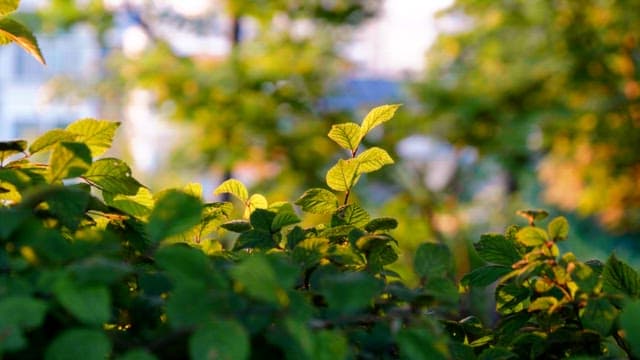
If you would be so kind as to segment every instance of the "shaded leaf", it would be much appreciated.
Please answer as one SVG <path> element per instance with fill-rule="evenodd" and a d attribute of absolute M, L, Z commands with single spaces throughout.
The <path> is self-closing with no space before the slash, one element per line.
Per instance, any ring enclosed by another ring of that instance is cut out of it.
<path fill-rule="evenodd" d="M 529 305 L 528 310 L 529 312 L 538 311 L 545 311 L 550 314 L 555 311 L 555 310 L 559 305 L 558 299 L 552 296 L 546 296 L 537 298 Z"/>
<path fill-rule="evenodd" d="M 250 354 L 250 337 L 246 330 L 241 324 L 234 320 L 216 320 L 198 329 L 189 339 L 189 350 L 191 359 L 197 360 L 204 359 L 237 360 L 247 359 Z"/>
<path fill-rule="evenodd" d="M 419 276 L 428 278 L 437 277 L 444 277 L 451 273 L 453 269 L 453 260 L 452 255 L 448 247 L 444 244 L 428 243 L 422 243 L 416 251 L 414 261 L 414 269 Z"/>
<path fill-rule="evenodd" d="M 287 211 L 279 212 L 274 218 L 271 225 L 271 231 L 276 232 L 286 226 L 292 225 L 300 222 L 301 220 L 295 213 Z"/>
<path fill-rule="evenodd" d="M 581 322 L 584 328 L 593 330 L 600 334 L 601 336 L 606 337 L 610 335 L 615 321 L 619 312 L 611 303 L 611 302 L 604 298 L 597 298 L 589 300 L 586 306 L 581 312 L 580 317 Z"/>
<path fill-rule="evenodd" d="M 640 354 L 640 300 L 634 300 L 626 303 L 619 318 L 621 328 L 624 332 L 626 341 L 630 345 L 632 352 L 636 356 Z"/>
<path fill-rule="evenodd" d="M 461 280 L 461 284 L 465 286 L 485 287 L 493 283 L 499 279 L 503 276 L 511 272 L 511 268 L 500 265 L 488 265 L 486 266 L 478 267 L 471 272 L 465 275 Z"/>
<path fill-rule="evenodd" d="M 293 250 L 292 254 L 292 258 L 294 262 L 301 265 L 305 268 L 310 268 L 318 264 L 320 261 L 326 254 L 329 247 L 329 240 L 325 238 L 307 238 L 298 243 Z"/>
<path fill-rule="evenodd" d="M 221 227 L 227 230 L 238 233 L 242 233 L 248 231 L 252 229 L 252 227 L 249 221 L 245 220 L 231 220 L 220 225 L 220 227 Z"/>
<path fill-rule="evenodd" d="M 358 227 L 362 227 L 370 221 L 370 216 L 359 204 L 354 203 L 344 206 L 343 206 L 336 211 L 332 217 L 331 223 L 333 227 L 341 225 L 352 225 Z"/>
<path fill-rule="evenodd" d="M 603 290 L 606 292 L 616 294 L 623 294 L 632 297 L 638 297 L 640 294 L 640 277 L 636 271 L 628 265 L 620 260 L 613 253 L 606 262 L 603 272 Z"/>
<path fill-rule="evenodd" d="M 420 360 L 444 360 L 449 358 L 446 346 L 441 346 L 440 341 L 434 333 L 422 328 L 405 328 L 398 332 L 397 337 L 398 346 L 401 354 L 401 358 L 405 359 Z"/>
<path fill-rule="evenodd" d="M 392 230 L 398 227 L 398 222 L 395 218 L 384 217 L 382 218 L 378 218 L 374 219 L 367 223 L 364 227 L 367 232 L 373 232 L 377 231 Z"/>
<path fill-rule="evenodd" d="M 500 234 L 482 234 L 479 242 L 474 244 L 474 247 L 478 253 L 479 256 L 486 262 L 509 267 L 520 260 L 521 256 L 518 251 L 515 244 L 502 235 Z"/>
<path fill-rule="evenodd" d="M 111 314 L 111 300 L 109 292 L 105 286 L 79 286 L 70 280 L 65 278 L 56 283 L 53 290 L 56 297 L 63 307 L 80 321 L 89 325 L 100 325 L 109 321 Z"/>
<path fill-rule="evenodd" d="M 330 308 L 334 309 L 341 312 L 347 312 L 356 310 L 372 304 L 375 298 L 383 289 L 384 284 L 379 280 L 367 273 L 363 272 L 345 272 L 340 274 L 331 275 L 321 278 L 320 283 L 321 287 L 320 292 L 325 298 Z"/>
<path fill-rule="evenodd" d="M 14 141 L 10 141 L 0 142 L 0 162 L 4 161 L 7 158 L 12 155 L 23 153 L 26 149 L 28 143 L 24 140 L 16 140 Z"/>
<path fill-rule="evenodd" d="M 149 218 L 147 229 L 152 242 L 158 242 L 163 239 L 182 233 L 197 225 L 200 221 L 202 212 L 202 203 L 199 199 L 178 190 L 169 190 L 162 194 L 157 200 Z"/>
<path fill-rule="evenodd" d="M 260 229 L 252 229 L 241 234 L 236 241 L 234 248 L 235 250 L 250 248 L 255 248 L 268 249 L 273 248 L 275 244 L 272 237 L 271 233 L 268 231 Z"/>
<path fill-rule="evenodd" d="M 256 254 L 243 260 L 230 270 L 231 277 L 248 295 L 258 300 L 261 300 L 276 305 L 287 305 L 289 301 L 287 293 L 280 282 L 279 275 L 265 256 L 260 254 Z"/>
<path fill-rule="evenodd" d="M 88 360 L 103 360 L 108 358 L 111 351 L 111 345 L 109 339 L 102 331 L 85 329 L 70 329 L 57 336 L 51 343 L 46 350 L 45 355 L 45 360 L 75 360 L 79 359 Z"/>

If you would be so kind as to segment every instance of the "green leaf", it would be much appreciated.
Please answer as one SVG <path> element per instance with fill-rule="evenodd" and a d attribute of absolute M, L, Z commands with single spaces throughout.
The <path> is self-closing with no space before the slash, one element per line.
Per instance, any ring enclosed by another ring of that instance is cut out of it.
<path fill-rule="evenodd" d="M 149 217 L 147 228 L 151 241 L 156 243 L 164 239 L 184 232 L 195 226 L 200 222 L 202 211 L 202 203 L 199 199 L 178 190 L 169 190 L 161 195 L 157 200 L 153 209 Z"/>
<path fill-rule="evenodd" d="M 606 293 L 621 294 L 636 298 L 640 295 L 640 277 L 636 271 L 628 265 L 620 260 L 613 253 L 606 262 L 603 272 L 603 289 Z"/>
<path fill-rule="evenodd" d="M 4 161 L 9 156 L 25 152 L 28 143 L 24 140 L 16 140 L 14 141 L 0 142 L 0 162 Z"/>
<path fill-rule="evenodd" d="M 220 225 L 220 227 L 221 227 L 227 230 L 238 233 L 242 233 L 248 231 L 252 229 L 252 227 L 249 221 L 245 220 L 231 220 Z"/>
<path fill-rule="evenodd" d="M 325 298 L 330 308 L 343 312 L 354 311 L 372 304 L 376 296 L 383 290 L 384 284 L 379 280 L 367 273 L 363 272 L 346 272 L 323 277 L 320 281 L 320 292 Z"/>
<path fill-rule="evenodd" d="M 120 122 L 114 122 L 102 120 L 90 119 L 88 118 L 75 121 L 66 128 L 67 131 L 77 135 L 76 141 L 85 143 L 91 151 L 91 154 L 94 158 L 102 155 L 110 148 L 114 137 L 116 129 L 120 126 Z"/>
<path fill-rule="evenodd" d="M 43 65 L 46 63 L 38 44 L 37 40 L 29 29 L 20 23 L 10 18 L 2 17 L 4 18 L 0 18 L 0 43 L 6 43 L 8 40 L 16 43 Z"/>
<path fill-rule="evenodd" d="M 75 141 L 77 136 L 77 135 L 67 131 L 60 129 L 54 129 L 48 131 L 44 134 L 36 139 L 29 147 L 29 153 L 34 154 L 51 149 L 57 144 L 64 141 L 64 142 Z"/>
<path fill-rule="evenodd" d="M 599 333 L 602 337 L 606 337 L 610 335 L 615 321 L 618 316 L 619 311 L 612 305 L 610 301 L 604 298 L 594 298 L 589 300 L 586 306 L 582 311 L 580 317 L 581 322 L 584 328 L 593 330 Z"/>
<path fill-rule="evenodd" d="M 528 220 L 530 224 L 532 224 L 536 221 L 542 220 L 545 219 L 549 215 L 547 211 L 538 209 L 528 209 L 524 210 L 517 210 L 516 214 Z"/>
<path fill-rule="evenodd" d="M 354 123 L 344 123 L 340 124 L 333 125 L 328 135 L 328 137 L 334 141 L 343 148 L 352 152 L 355 152 L 359 145 L 362 138 L 362 134 L 361 129 L 359 125 Z"/>
<path fill-rule="evenodd" d="M 95 161 L 83 176 L 84 179 L 101 190 L 115 194 L 132 195 L 136 195 L 142 185 L 131 176 L 131 170 L 127 164 L 121 160 L 113 158 L 106 158 Z"/>
<path fill-rule="evenodd" d="M 0 0 L 0 17 L 3 17 L 17 10 L 18 6 L 19 6 L 20 0 Z"/>
<path fill-rule="evenodd" d="M 465 286 L 485 287 L 493 283 L 505 275 L 511 272 L 511 268 L 500 265 L 487 265 L 475 269 L 470 273 L 466 274 L 461 280 L 461 284 Z"/>
<path fill-rule="evenodd" d="M 373 232 L 377 231 L 392 230 L 398 227 L 398 222 L 395 218 L 384 217 L 382 218 L 377 218 L 372 220 L 367 223 L 364 227 L 367 232 Z"/>
<path fill-rule="evenodd" d="M 214 191 L 214 195 L 220 195 L 218 194 L 228 193 L 234 196 L 240 200 L 243 204 L 246 203 L 249 198 L 248 191 L 244 184 L 239 181 L 235 179 L 228 179 L 218 186 Z"/>
<path fill-rule="evenodd" d="M 531 295 L 531 290 L 514 282 L 508 282 L 503 284 L 499 284 L 495 292 L 496 306 L 496 310 L 501 314 L 506 315 L 518 312 L 524 310 L 526 303 Z"/>
<path fill-rule="evenodd" d="M 357 227 L 361 227 L 367 224 L 370 220 L 370 216 L 361 206 L 356 203 L 353 203 L 348 205 L 343 206 L 336 211 L 332 217 L 331 223 L 332 227 L 343 225 L 352 225 Z"/>
<path fill-rule="evenodd" d="M 506 348 L 500 347 L 491 347 L 485 349 L 478 358 L 478 360 L 511 360 L 518 359 L 518 355 L 510 351 Z"/>
<path fill-rule="evenodd" d="M 565 217 L 560 216 L 553 219 L 548 225 L 548 229 L 549 237 L 555 241 L 563 240 L 567 238 L 569 234 L 569 223 Z"/>
<path fill-rule="evenodd" d="M 53 191 L 47 192 L 45 199 L 51 213 L 60 220 L 61 224 L 72 230 L 76 230 L 84 216 L 90 199 L 90 194 L 88 191 L 77 186 L 68 186 L 66 187 L 61 187 Z"/>
<path fill-rule="evenodd" d="M 423 277 L 431 278 L 438 277 L 444 277 L 452 273 L 453 267 L 453 260 L 452 255 L 448 247 L 444 244 L 428 243 L 422 243 L 416 251 L 414 261 L 414 268 L 417 274 Z"/>
<path fill-rule="evenodd" d="M 449 358 L 446 349 L 447 349 L 446 344 L 442 344 L 440 340 L 436 337 L 435 333 L 423 328 L 405 328 L 399 331 L 396 338 L 401 356 L 402 359 L 421 360 L 444 360 Z"/>
<path fill-rule="evenodd" d="M 330 245 L 328 239 L 324 238 L 314 238 L 305 239 L 298 243 L 293 250 L 292 254 L 292 258 L 295 263 L 299 264 L 306 269 L 310 268 L 318 264 L 322 258 L 326 255 Z"/>
<path fill-rule="evenodd" d="M 203 284 L 208 283 L 209 285 L 214 284 L 207 279 L 211 279 L 213 268 L 209 259 L 201 250 L 182 244 L 169 245 L 158 250 L 155 257 L 156 261 L 161 268 L 165 269 L 172 279 L 177 283 L 181 283 L 194 282 Z M 224 286 L 221 281 L 217 285 Z"/>
<path fill-rule="evenodd" d="M 459 295 L 458 288 L 454 282 L 450 279 L 446 278 L 431 278 L 424 286 L 423 290 L 425 294 L 432 297 L 439 302 L 443 302 L 451 304 L 457 304 L 459 300 Z"/>
<path fill-rule="evenodd" d="M 130 350 L 128 351 L 123 355 L 117 358 L 117 360 L 156 360 L 157 358 L 152 354 L 145 349 L 140 348 L 138 349 Z"/>
<path fill-rule="evenodd" d="M 287 293 L 278 280 L 279 275 L 265 256 L 260 254 L 256 254 L 243 260 L 230 270 L 231 277 L 241 289 L 253 298 L 277 305 L 281 305 L 286 306 L 289 301 Z"/>
<path fill-rule="evenodd" d="M 393 104 L 391 105 L 385 105 L 377 107 L 373 109 L 367 114 L 362 123 L 361 130 L 361 138 L 367 135 L 372 129 L 381 124 L 392 119 L 396 111 L 401 105 L 399 104 Z"/>
<path fill-rule="evenodd" d="M 102 331 L 85 329 L 70 329 L 57 336 L 51 343 L 46 350 L 45 355 L 45 360 L 75 360 L 79 359 L 88 360 L 103 360 L 108 358 L 111 351 L 111 345 L 109 339 Z"/>
<path fill-rule="evenodd" d="M 335 195 L 330 191 L 320 188 L 313 188 L 306 191 L 299 199 L 295 201 L 295 204 L 301 206 L 303 211 L 316 214 L 332 214 L 338 207 L 338 201 Z"/>
<path fill-rule="evenodd" d="M 102 193 L 103 198 L 106 204 L 122 211 L 127 214 L 140 218 L 148 216 L 150 214 L 155 202 L 152 193 L 145 187 L 141 186 L 135 195 L 114 194 L 106 191 Z"/>
<path fill-rule="evenodd" d="M 82 175 L 90 168 L 92 159 L 90 150 L 85 143 L 77 142 L 60 142 L 54 149 L 50 159 L 49 172 L 49 176 L 50 182 L 54 183 L 64 179 L 77 177 Z"/>
<path fill-rule="evenodd" d="M 182 329 L 188 327 L 192 327 L 209 322 L 213 312 L 215 309 L 215 305 L 210 294 L 211 290 L 203 282 L 197 283 L 192 281 L 184 283 L 176 281 L 167 301 L 166 306 L 166 311 L 168 322 L 173 329 Z"/>
<path fill-rule="evenodd" d="M 367 173 L 375 171 L 383 167 L 384 165 L 393 164 L 394 162 L 390 155 L 384 150 L 378 147 L 372 147 L 359 154 L 356 158 L 359 164 L 358 170 L 358 174 Z"/>
<path fill-rule="evenodd" d="M 234 248 L 235 250 L 250 248 L 269 249 L 273 248 L 275 244 L 271 234 L 269 231 L 261 229 L 252 229 L 241 234 L 236 241 Z"/>
<path fill-rule="evenodd" d="M 537 298 L 529 305 L 528 310 L 529 312 L 538 311 L 545 311 L 550 314 L 554 312 L 559 305 L 558 299 L 552 296 L 545 296 Z"/>
<path fill-rule="evenodd" d="M 250 216 L 250 222 L 254 229 L 261 230 L 271 234 L 272 225 L 276 215 L 274 212 L 268 210 L 262 209 L 256 209 Z"/>
<path fill-rule="evenodd" d="M 56 297 L 62 306 L 70 313 L 83 323 L 90 325 L 101 325 L 109 321 L 111 317 L 111 301 L 109 292 L 105 286 L 79 286 L 68 279 L 64 278 L 57 282 L 54 286 L 53 290 Z"/>
<path fill-rule="evenodd" d="M 640 355 L 640 300 L 634 300 L 626 303 L 619 318 L 621 328 L 624 332 L 626 341 L 630 346 L 633 354 L 636 356 Z"/>
<path fill-rule="evenodd" d="M 540 228 L 534 227 L 526 227 L 522 229 L 517 233 L 517 240 L 526 246 L 538 246 L 542 245 L 548 241 L 549 239 L 546 232 Z"/>
<path fill-rule="evenodd" d="M 287 211 L 279 212 L 274 218 L 271 225 L 271 231 L 276 232 L 286 226 L 292 225 L 300 222 L 301 220 L 295 213 Z"/>
<path fill-rule="evenodd" d="M 345 160 L 340 158 L 337 163 L 327 172 L 326 179 L 327 185 L 332 189 L 338 191 L 348 191 L 357 183 L 359 176 L 358 174 L 359 164 L 358 160 L 352 159 Z"/>
<path fill-rule="evenodd" d="M 206 359 L 237 360 L 248 359 L 250 354 L 250 339 L 249 335 L 243 326 L 235 320 L 217 320 L 200 328 L 189 338 L 189 345 L 190 357 L 194 360 Z"/>
<path fill-rule="evenodd" d="M 259 194 L 252 194 L 249 198 L 246 204 L 244 215 L 245 218 L 249 217 L 255 210 L 260 209 L 268 209 L 268 201 L 263 195 Z"/>
<path fill-rule="evenodd" d="M 482 234 L 479 242 L 473 245 L 481 258 L 486 262 L 509 267 L 521 259 L 521 256 L 518 251 L 515 244 L 502 235 L 500 234 Z"/>
<path fill-rule="evenodd" d="M 119 281 L 129 274 L 133 272 L 133 267 L 121 261 L 112 260 L 102 257 L 89 257 L 67 266 L 71 273 L 80 285 L 110 285 Z"/>
<path fill-rule="evenodd" d="M 9 325 L 12 325 L 21 328 L 33 328 L 39 326 L 42 322 L 46 313 L 47 305 L 44 301 L 26 296 L 14 295 L 3 298 L 0 301 L 0 330 Z M 2 340 L 0 338 L 0 344 L 2 344 Z"/>

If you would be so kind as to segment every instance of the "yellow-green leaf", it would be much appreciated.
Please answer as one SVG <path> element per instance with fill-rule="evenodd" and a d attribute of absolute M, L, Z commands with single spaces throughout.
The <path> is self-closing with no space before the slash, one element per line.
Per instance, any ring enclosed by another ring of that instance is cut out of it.
<path fill-rule="evenodd" d="M 268 209 L 268 201 L 263 195 L 259 194 L 253 194 L 247 201 L 243 217 L 248 218 L 251 213 L 257 209 Z"/>
<path fill-rule="evenodd" d="M 569 233 L 569 223 L 565 217 L 560 216 L 553 219 L 548 225 L 548 229 L 549 237 L 554 240 L 563 240 L 567 238 Z"/>
<path fill-rule="evenodd" d="M 359 177 L 358 174 L 359 164 L 356 159 L 347 159 L 349 160 L 339 159 L 337 164 L 332 167 L 327 173 L 326 178 L 327 185 L 334 190 L 339 191 L 348 191 L 357 181 Z"/>
<path fill-rule="evenodd" d="M 76 141 L 85 143 L 91 151 L 91 154 L 94 158 L 101 155 L 108 150 L 111 146 L 115 132 L 120 124 L 121 123 L 102 120 L 91 119 L 87 118 L 76 121 L 70 124 L 66 129 L 69 132 L 77 135 Z"/>
<path fill-rule="evenodd" d="M 384 150 L 378 147 L 373 147 L 368 149 L 357 156 L 356 159 L 359 164 L 358 172 L 359 174 L 372 172 L 377 170 L 384 166 L 384 165 L 393 164 L 394 162 L 390 155 Z"/>
<path fill-rule="evenodd" d="M 354 123 L 343 123 L 339 124 L 333 125 L 328 135 L 329 138 L 333 140 L 339 145 L 345 149 L 354 152 L 358 147 L 362 138 L 361 129 L 359 125 Z"/>
<path fill-rule="evenodd" d="M 17 10 L 18 6 L 19 6 L 20 0 L 0 0 L 0 16 L 5 16 Z"/>
<path fill-rule="evenodd" d="M 60 142 L 65 141 L 74 141 L 78 135 L 61 129 L 54 129 L 49 131 L 44 134 L 36 139 L 29 147 L 29 152 L 32 154 L 51 149 L 54 146 Z"/>
<path fill-rule="evenodd" d="M 51 183 L 59 181 L 63 179 L 77 177 L 82 175 L 91 167 L 91 156 L 89 148 L 84 143 L 72 142 L 62 142 L 57 145 L 52 153 L 50 160 L 49 173 L 49 178 Z"/>
<path fill-rule="evenodd" d="M 523 244 L 527 246 L 538 246 L 544 244 L 548 239 L 547 233 L 543 230 L 539 228 L 533 227 L 527 227 L 520 230 L 517 234 L 517 240 Z"/>
<path fill-rule="evenodd" d="M 218 186 L 214 191 L 214 195 L 220 195 L 218 194 L 228 193 L 238 198 L 242 203 L 246 203 L 249 197 L 247 187 L 239 181 L 235 179 L 228 179 Z"/>
<path fill-rule="evenodd" d="M 0 18 L 0 43 L 5 43 L 8 41 L 14 42 L 17 44 L 30 54 L 37 60 L 44 65 L 46 63 L 39 47 L 36 39 L 33 35 L 30 30 L 20 23 L 12 19 L 6 18 Z"/>
<path fill-rule="evenodd" d="M 390 105 L 385 105 L 377 107 L 373 109 L 367 114 L 362 123 L 361 132 L 361 137 L 363 137 L 368 133 L 375 127 L 391 119 L 394 115 L 396 111 L 402 104 L 392 104 Z"/>

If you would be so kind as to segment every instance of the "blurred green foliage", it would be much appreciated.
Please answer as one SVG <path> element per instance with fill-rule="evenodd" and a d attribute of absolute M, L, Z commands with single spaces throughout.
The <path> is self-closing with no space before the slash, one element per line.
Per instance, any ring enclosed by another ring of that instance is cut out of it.
<path fill-rule="evenodd" d="M 609 230 L 634 231 L 640 230 L 640 154 L 637 149 L 640 142 L 640 10 L 640 2 L 596 0 L 584 1 L 542 1 L 508 0 L 493 1 L 459 0 L 441 14 L 459 28 L 440 36 L 427 56 L 429 65 L 426 74 L 414 87 L 423 109 L 428 131 L 442 136 L 456 145 L 473 145 L 484 155 L 495 158 L 511 173 L 514 191 L 535 165 L 544 188 L 544 199 L 566 210 L 574 210 L 583 215 L 595 215 Z"/>

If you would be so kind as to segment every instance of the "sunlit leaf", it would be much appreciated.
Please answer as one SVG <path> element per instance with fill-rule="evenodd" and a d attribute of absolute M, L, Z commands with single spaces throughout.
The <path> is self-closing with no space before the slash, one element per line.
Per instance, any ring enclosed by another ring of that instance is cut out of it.
<path fill-rule="evenodd" d="M 333 125 L 328 135 L 329 138 L 333 140 L 342 147 L 347 150 L 354 152 L 358 147 L 362 138 L 362 135 L 360 126 L 354 123 L 345 123 Z"/>
<path fill-rule="evenodd" d="M 36 139 L 29 147 L 29 153 L 34 154 L 44 151 L 49 150 L 54 146 L 59 143 L 65 141 L 67 142 L 76 140 L 77 135 L 68 131 L 59 129 L 53 129 L 48 131 L 44 134 Z"/>
<path fill-rule="evenodd" d="M 306 191 L 294 204 L 301 206 L 303 211 L 311 213 L 322 214 L 329 214 L 334 212 L 338 207 L 338 201 L 335 195 L 330 191 L 320 188 L 314 188 Z"/>
<path fill-rule="evenodd" d="M 37 39 L 35 38 L 30 30 L 20 23 L 12 19 L 4 17 L 5 18 L 0 18 L 0 43 L 6 43 L 8 41 L 14 42 L 21 47 L 43 65 L 45 64 L 45 60 L 38 45 Z"/>
<path fill-rule="evenodd" d="M 49 175 L 50 182 L 54 183 L 64 179 L 77 177 L 82 175 L 91 167 L 91 155 L 90 150 L 86 144 L 78 142 L 62 142 L 55 146 L 50 158 Z"/>
<path fill-rule="evenodd" d="M 214 195 L 219 195 L 224 193 L 228 193 L 234 196 L 239 199 L 242 203 L 246 203 L 249 197 L 247 187 L 239 181 L 235 179 L 228 179 L 218 186 L 214 191 Z"/>
<path fill-rule="evenodd" d="M 362 123 L 361 130 L 361 136 L 363 137 L 367 135 L 372 129 L 381 124 L 392 119 L 396 111 L 401 105 L 399 104 L 394 104 L 390 105 L 385 105 L 377 107 L 373 109 L 367 114 Z"/>
<path fill-rule="evenodd" d="M 569 223 L 565 217 L 560 216 L 553 219 L 548 225 L 548 232 L 550 238 L 556 241 L 563 240 L 567 238 L 569 234 Z"/>
<path fill-rule="evenodd" d="M 157 242 L 161 240 L 184 232 L 195 226 L 200 222 L 202 211 L 202 203 L 199 199 L 178 190 L 169 190 L 160 196 L 155 203 L 155 205 L 149 217 L 147 228 L 152 241 Z"/>
<path fill-rule="evenodd" d="M 26 150 L 27 144 L 26 140 L 17 140 L 13 141 L 0 142 L 0 162 L 4 161 L 7 158 L 12 155 L 22 153 Z"/>
<path fill-rule="evenodd" d="M 142 185 L 131 176 L 131 170 L 127 164 L 121 160 L 113 158 L 106 158 L 95 161 L 82 177 L 90 183 L 102 190 L 115 194 L 132 195 L 136 195 Z"/>
<path fill-rule="evenodd" d="M 114 194 L 109 192 L 103 192 L 103 198 L 106 204 L 122 211 L 130 215 L 140 218 L 146 217 L 150 214 L 155 202 L 154 201 L 152 193 L 146 188 L 141 186 L 135 195 Z"/>
<path fill-rule="evenodd" d="M 67 131 L 77 135 L 76 141 L 85 143 L 91 151 L 91 154 L 94 158 L 102 155 L 110 148 L 114 137 L 116 129 L 120 126 L 120 122 L 114 122 L 103 120 L 99 120 L 87 118 L 75 121 L 66 127 Z"/>
<path fill-rule="evenodd" d="M 385 165 L 392 164 L 394 163 L 393 159 L 390 156 L 386 151 L 378 147 L 372 147 L 359 154 L 356 158 L 359 164 L 358 171 L 359 174 L 363 173 L 367 173 L 375 171 L 381 168 Z"/>
<path fill-rule="evenodd" d="M 326 179 L 327 185 L 334 190 L 339 191 L 348 191 L 354 186 L 358 179 L 359 162 L 354 159 L 343 160 L 345 159 L 339 159 L 336 165 L 335 165 L 327 172 Z"/>
<path fill-rule="evenodd" d="M 13 12 L 18 8 L 20 1 L 21 0 L 0 0 L 0 17 L 5 16 Z"/>
<path fill-rule="evenodd" d="M 543 244 L 549 240 L 547 233 L 543 230 L 539 228 L 533 227 L 527 227 L 520 230 L 517 234 L 517 240 L 521 243 L 527 246 L 538 246 Z"/>

